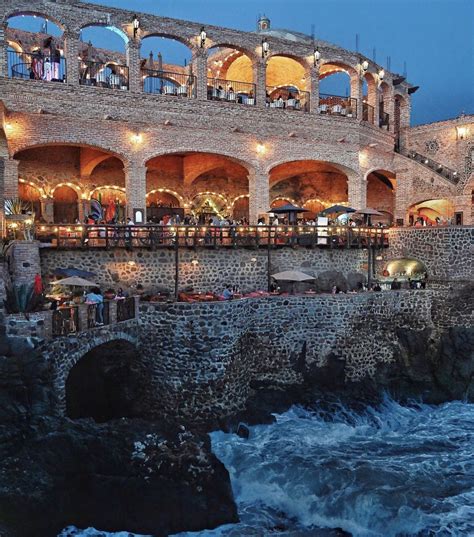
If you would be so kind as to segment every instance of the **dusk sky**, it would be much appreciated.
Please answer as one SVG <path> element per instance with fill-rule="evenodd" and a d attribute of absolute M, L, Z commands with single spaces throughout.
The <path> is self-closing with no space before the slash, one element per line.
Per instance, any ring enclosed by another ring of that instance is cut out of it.
<path fill-rule="evenodd" d="M 311 24 L 315 25 L 317 38 L 354 50 L 356 32 L 360 37 L 360 51 L 371 58 L 376 47 L 376 61 L 386 67 L 387 57 L 391 56 L 391 70 L 403 74 L 403 63 L 407 61 L 408 81 L 421 87 L 413 97 L 412 122 L 418 124 L 455 117 L 462 113 L 474 113 L 474 0 L 276 0 L 258 3 L 253 0 L 241 0 L 237 2 L 227 2 L 219 0 L 142 0 L 134 2 L 127 0 L 91 0 L 95 3 L 111 6 L 250 31 L 255 30 L 257 15 L 264 12 L 271 20 L 272 29 L 284 28 L 311 34 Z M 84 33 L 84 41 L 94 37 L 93 41 L 95 46 L 105 46 L 110 39 L 101 38 L 99 30 L 87 29 Z M 186 52 L 179 52 L 179 64 L 183 61 Z M 148 48 L 158 48 L 144 45 L 144 56 L 149 53 Z M 112 39 L 121 39 L 113 34 Z"/>

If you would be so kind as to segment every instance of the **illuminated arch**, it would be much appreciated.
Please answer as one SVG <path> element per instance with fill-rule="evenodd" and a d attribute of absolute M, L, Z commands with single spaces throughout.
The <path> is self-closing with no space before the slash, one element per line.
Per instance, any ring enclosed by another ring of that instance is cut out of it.
<path fill-rule="evenodd" d="M 152 195 L 158 193 L 166 193 L 171 195 L 177 199 L 179 201 L 180 205 L 185 205 L 185 201 L 183 197 L 177 192 L 168 188 L 157 188 L 150 191 L 146 194 L 146 198 L 147 198 Z"/>
<path fill-rule="evenodd" d="M 127 33 L 122 29 L 110 24 L 98 21 L 90 21 L 79 27 L 79 31 L 89 28 L 94 27 L 100 27 L 111 31 L 120 37 L 121 37 L 126 46 L 130 39 Z"/>
<path fill-rule="evenodd" d="M 37 17 L 42 18 L 53 23 L 63 32 L 65 31 L 67 27 L 65 23 L 54 17 L 51 17 L 50 14 L 45 14 L 40 11 L 31 10 L 25 9 L 15 9 L 14 11 L 10 12 L 4 16 L 2 20 L 6 22 L 10 19 L 16 17 L 26 16 Z"/>

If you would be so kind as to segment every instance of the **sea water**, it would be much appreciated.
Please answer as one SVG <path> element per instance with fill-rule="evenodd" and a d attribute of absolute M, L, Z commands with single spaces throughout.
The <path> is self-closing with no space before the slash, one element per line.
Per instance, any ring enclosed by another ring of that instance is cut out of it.
<path fill-rule="evenodd" d="M 380 405 L 355 411 L 336 403 L 322 411 L 318 404 L 313 409 L 293 407 L 286 413 L 277 416 L 274 424 L 251 427 L 249 440 L 233 434 L 215 432 L 211 434 L 213 450 L 229 471 L 241 522 L 206 531 L 180 533 L 175 537 L 217 537 L 272 536 L 299 537 L 321 535 L 317 528 L 341 528 L 356 537 L 423 537 L 474 536 L 474 405 L 461 402 L 452 402 L 437 406 L 420 404 L 402 405 L 388 398 Z M 112 535 L 90 529 L 74 535 L 85 537 Z M 118 533 L 113 537 L 128 537 L 129 533 Z"/>

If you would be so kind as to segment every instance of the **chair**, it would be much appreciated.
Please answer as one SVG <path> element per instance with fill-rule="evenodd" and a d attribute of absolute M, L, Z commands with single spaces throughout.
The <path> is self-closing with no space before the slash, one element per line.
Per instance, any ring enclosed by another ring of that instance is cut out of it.
<path fill-rule="evenodd" d="M 287 108 L 291 108 L 292 109 L 296 108 L 296 99 L 292 98 L 287 100 Z"/>
<path fill-rule="evenodd" d="M 184 85 L 182 85 L 177 88 L 177 95 L 180 96 L 187 96 L 187 87 Z"/>
<path fill-rule="evenodd" d="M 334 114 L 340 114 L 342 110 L 342 106 L 340 104 L 336 104 L 332 106 L 331 112 Z"/>
<path fill-rule="evenodd" d="M 323 104 L 319 105 L 319 112 L 322 113 L 327 113 L 327 104 Z"/>

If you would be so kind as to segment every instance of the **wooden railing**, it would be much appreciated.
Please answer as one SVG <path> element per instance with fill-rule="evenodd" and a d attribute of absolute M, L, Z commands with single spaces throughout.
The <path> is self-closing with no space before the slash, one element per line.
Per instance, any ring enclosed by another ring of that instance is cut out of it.
<path fill-rule="evenodd" d="M 105 225 L 37 225 L 36 230 L 36 239 L 53 248 L 65 249 L 124 248 L 144 248 L 155 249 L 171 247 L 212 248 L 225 247 L 229 248 L 262 247 L 292 247 L 296 246 L 330 248 L 364 248 L 368 246 L 383 247 L 389 246 L 387 229 L 375 227 L 356 227 L 329 225 L 325 226 L 261 226 L 235 226 L 231 225 L 219 226 L 187 226 L 181 225 L 167 226 L 153 225 L 133 226 Z"/>

